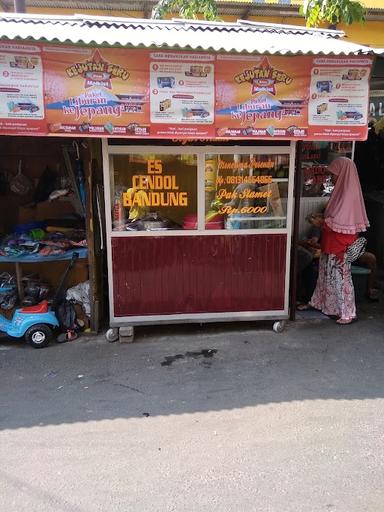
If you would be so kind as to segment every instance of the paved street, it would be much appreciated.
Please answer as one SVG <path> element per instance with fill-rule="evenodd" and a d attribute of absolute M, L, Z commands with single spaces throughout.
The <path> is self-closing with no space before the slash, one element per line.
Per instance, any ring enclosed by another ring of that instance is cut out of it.
<path fill-rule="evenodd" d="M 280 335 L 272 332 L 270 326 L 233 324 L 229 325 L 149 328 L 140 330 L 135 345 L 107 344 L 102 338 L 81 340 L 40 350 L 7 341 L 0 343 L 0 480 L 1 510 L 5 512 L 248 512 L 382 512 L 384 507 L 384 321 L 378 312 L 351 326 L 340 327 L 328 320 L 296 323 Z"/>

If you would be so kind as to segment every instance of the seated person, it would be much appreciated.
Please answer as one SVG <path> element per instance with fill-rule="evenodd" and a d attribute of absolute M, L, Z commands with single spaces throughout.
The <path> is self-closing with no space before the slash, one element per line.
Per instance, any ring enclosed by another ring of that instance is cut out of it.
<path fill-rule="evenodd" d="M 312 226 L 307 239 L 299 242 L 300 253 L 298 255 L 298 267 L 300 270 L 300 262 L 307 262 L 301 269 L 301 279 L 308 281 L 302 285 L 306 290 L 303 300 L 304 304 L 299 304 L 298 307 L 299 310 L 307 309 L 306 302 L 310 300 L 315 287 L 317 276 L 314 280 L 313 271 L 309 266 L 315 257 L 318 259 L 321 253 L 320 248 L 320 244 L 321 230 L 323 222 L 323 216 L 320 212 L 319 214 L 312 214 L 307 217 L 308 222 L 310 222 Z M 371 271 L 367 279 L 367 286 L 366 295 L 369 300 L 374 301 L 379 301 L 379 290 L 377 287 L 377 280 L 376 276 L 377 270 L 377 262 L 376 257 L 373 253 L 366 251 L 363 255 L 354 262 L 354 265 L 367 268 Z M 312 258 L 309 260 L 303 256 L 303 249 L 312 254 Z M 316 273 L 319 267 L 316 265 Z M 307 272 L 311 270 L 309 274 Z"/>
<path fill-rule="evenodd" d="M 318 262 L 321 253 L 320 246 L 321 228 L 323 219 L 321 214 L 311 214 L 306 219 L 311 225 L 307 238 L 304 239 L 298 242 L 297 254 L 298 262 L 297 274 L 298 292 L 299 299 L 301 304 L 297 305 L 299 310 L 303 308 L 311 298 L 316 285 L 318 273 Z"/>
<path fill-rule="evenodd" d="M 306 219 L 311 225 L 307 238 L 299 242 L 300 247 L 304 247 L 312 253 L 316 258 L 320 258 L 320 244 L 321 232 L 323 221 L 323 214 L 319 213 L 308 215 Z"/>

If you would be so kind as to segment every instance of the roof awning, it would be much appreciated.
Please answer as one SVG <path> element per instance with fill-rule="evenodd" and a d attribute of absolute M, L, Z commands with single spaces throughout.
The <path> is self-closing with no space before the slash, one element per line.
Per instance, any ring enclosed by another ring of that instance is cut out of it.
<path fill-rule="evenodd" d="M 346 56 L 375 54 L 374 50 L 369 47 L 353 43 L 343 39 L 345 34 L 339 31 L 316 29 L 309 29 L 299 26 L 281 25 L 240 20 L 235 23 L 221 22 L 208 22 L 189 20 L 168 20 L 164 21 L 130 18 L 121 18 L 79 15 L 67 16 L 37 15 L 6 13 L 0 15 L 0 38 L 2 39 L 74 44 L 156 48 L 258 54 L 285 55 L 335 55 Z"/>

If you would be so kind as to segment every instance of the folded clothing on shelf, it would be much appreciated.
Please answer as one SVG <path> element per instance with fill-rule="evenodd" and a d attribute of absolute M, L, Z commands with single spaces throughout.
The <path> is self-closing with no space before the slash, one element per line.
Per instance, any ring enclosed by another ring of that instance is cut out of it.
<path fill-rule="evenodd" d="M 48 232 L 39 227 L 34 227 L 27 232 L 14 233 L 5 237 L 0 243 L 0 256 L 14 257 L 18 257 L 36 254 L 43 257 L 45 256 L 62 254 L 75 248 L 81 247 L 86 248 L 87 244 L 85 230 L 76 229 L 71 231 L 65 229 L 65 233 L 58 231 L 52 232 Z"/>

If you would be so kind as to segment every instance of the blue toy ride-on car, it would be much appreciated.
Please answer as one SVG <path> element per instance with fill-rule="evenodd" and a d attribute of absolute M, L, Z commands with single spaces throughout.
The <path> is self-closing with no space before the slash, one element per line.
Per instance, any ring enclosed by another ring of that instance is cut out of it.
<path fill-rule="evenodd" d="M 0 314 L 0 332 L 3 332 L 9 336 L 15 338 L 20 338 L 24 337 L 27 342 L 35 348 L 42 348 L 47 346 L 53 337 L 54 330 L 60 326 L 56 313 L 59 303 L 62 298 L 62 292 L 65 281 L 76 260 L 79 256 L 78 252 L 74 252 L 69 264 L 62 277 L 51 306 L 46 299 L 36 305 L 18 308 L 15 311 L 11 320 L 7 319 Z"/>
<path fill-rule="evenodd" d="M 55 328 L 59 327 L 59 323 L 55 313 L 49 306 L 47 301 L 43 301 L 35 306 L 23 307 L 16 310 L 11 320 L 5 318 L 0 315 L 0 330 L 11 337 L 18 338 L 24 337 L 27 342 L 35 348 L 42 348 L 48 345 L 53 337 L 53 333 Z"/>

